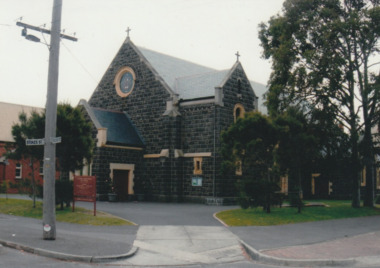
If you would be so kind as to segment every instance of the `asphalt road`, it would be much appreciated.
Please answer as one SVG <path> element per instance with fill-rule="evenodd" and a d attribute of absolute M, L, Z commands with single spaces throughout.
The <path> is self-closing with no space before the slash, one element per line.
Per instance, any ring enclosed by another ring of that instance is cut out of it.
<path fill-rule="evenodd" d="M 221 226 L 222 224 L 212 216 L 215 213 L 224 210 L 237 208 L 237 206 L 209 206 L 197 204 L 181 203 L 163 203 L 141 202 L 124 202 L 117 203 L 101 202 L 97 202 L 97 209 L 120 217 L 131 221 L 139 225 L 180 225 L 203 226 Z M 84 202 L 78 202 L 76 205 L 90 209 L 93 208 L 92 203 Z"/>

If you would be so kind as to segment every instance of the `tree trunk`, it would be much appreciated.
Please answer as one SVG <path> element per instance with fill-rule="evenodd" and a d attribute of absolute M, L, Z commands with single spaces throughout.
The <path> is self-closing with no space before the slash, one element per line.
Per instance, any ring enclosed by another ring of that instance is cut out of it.
<path fill-rule="evenodd" d="M 32 181 L 32 192 L 33 204 L 33 208 L 36 208 L 36 186 L 35 179 L 34 164 L 34 160 L 35 159 L 31 158 L 31 169 L 32 175 L 31 173 L 32 177 L 31 175 Z"/>
<path fill-rule="evenodd" d="M 374 205 L 374 177 L 375 173 L 374 171 L 375 167 L 374 160 L 373 146 L 371 133 L 371 129 L 366 124 L 365 128 L 364 141 L 364 160 L 366 171 L 366 181 L 364 201 L 364 206 L 367 207 L 373 207 Z"/>
<path fill-rule="evenodd" d="M 302 209 L 303 197 L 302 182 L 302 178 L 301 171 L 298 167 L 298 192 L 299 190 L 298 195 L 298 201 L 297 203 L 298 213 L 301 213 Z"/>
<path fill-rule="evenodd" d="M 351 131 L 351 137 L 352 153 L 351 158 L 352 178 L 352 207 L 355 208 L 359 208 L 360 206 L 360 169 L 358 155 L 358 136 L 356 131 Z"/>

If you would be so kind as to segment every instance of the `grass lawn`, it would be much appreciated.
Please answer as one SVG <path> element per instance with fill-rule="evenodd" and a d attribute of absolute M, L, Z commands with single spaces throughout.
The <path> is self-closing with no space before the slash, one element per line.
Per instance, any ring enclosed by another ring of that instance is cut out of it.
<path fill-rule="evenodd" d="M 72 208 L 66 208 L 63 210 L 56 210 L 56 220 L 62 222 L 74 223 L 78 224 L 97 225 L 133 225 L 133 223 L 115 216 L 103 212 L 97 211 L 95 216 L 93 216 L 93 210 L 88 210 L 81 208 L 76 207 L 74 212 L 72 212 Z M 0 197 L 0 213 L 3 214 L 18 216 L 29 217 L 38 219 L 42 219 L 42 202 L 36 202 L 36 208 L 31 207 L 33 206 L 32 201 L 28 200 L 6 199 Z"/>
<path fill-rule="evenodd" d="M 316 221 L 325 220 L 347 218 L 380 215 L 380 207 L 373 208 L 366 208 L 362 207 L 358 209 L 351 208 L 351 201 L 340 201 L 322 200 L 312 201 L 315 202 L 320 202 L 329 206 L 327 207 L 304 207 L 301 214 L 297 214 L 297 209 L 293 207 L 271 208 L 271 213 L 269 214 L 264 212 L 262 208 L 246 209 L 234 209 L 220 212 L 216 214 L 217 217 L 229 226 L 260 226 L 279 225 L 295 223 Z"/>

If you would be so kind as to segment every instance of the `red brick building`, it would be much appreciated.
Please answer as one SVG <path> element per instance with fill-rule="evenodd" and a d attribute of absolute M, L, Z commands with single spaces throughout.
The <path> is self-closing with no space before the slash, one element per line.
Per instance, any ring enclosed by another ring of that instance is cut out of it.
<path fill-rule="evenodd" d="M 28 115 L 33 111 L 42 112 L 42 108 L 0 102 L 0 185 L 2 185 L 4 181 L 7 182 L 8 187 L 12 186 L 8 189 L 8 193 L 15 193 L 18 191 L 16 185 L 20 185 L 27 180 L 32 180 L 32 172 L 30 159 L 15 160 L 7 159 L 5 155 L 6 151 L 6 144 L 11 145 L 14 140 L 11 133 L 13 125 L 19 123 L 19 115 L 22 111 Z M 34 163 L 35 172 L 34 173 L 37 183 L 42 184 L 43 179 L 41 166 L 39 162 Z"/>

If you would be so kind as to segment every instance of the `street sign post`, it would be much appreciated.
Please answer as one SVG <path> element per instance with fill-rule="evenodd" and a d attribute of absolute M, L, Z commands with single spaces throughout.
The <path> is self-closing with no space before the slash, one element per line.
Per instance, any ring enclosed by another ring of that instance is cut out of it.
<path fill-rule="evenodd" d="M 26 139 L 26 146 L 42 145 L 46 144 L 45 143 L 45 139 L 41 138 L 43 139 Z"/>

